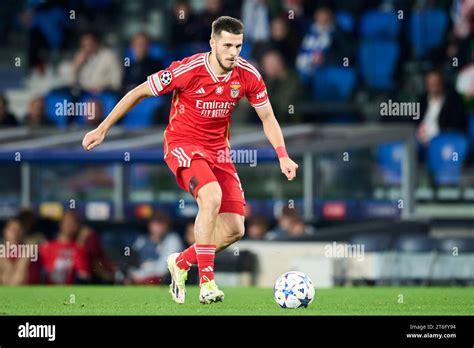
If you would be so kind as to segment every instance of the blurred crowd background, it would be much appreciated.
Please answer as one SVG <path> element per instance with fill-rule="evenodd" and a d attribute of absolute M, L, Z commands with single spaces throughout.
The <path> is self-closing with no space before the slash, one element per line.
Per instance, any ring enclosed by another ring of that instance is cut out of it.
<path fill-rule="evenodd" d="M 171 62 L 208 49 L 212 21 L 223 14 L 240 17 L 245 25 L 244 44 L 241 55 L 257 67 L 263 76 L 278 120 L 285 126 L 306 124 L 352 126 L 383 125 L 395 122 L 414 126 L 422 188 L 436 189 L 440 187 L 474 189 L 473 156 L 474 140 L 474 2 L 470 0 L 313 0 L 247 0 L 239 1 L 205 0 L 122 1 L 114 0 L 31 0 L 27 1 L 2 1 L 0 7 L 0 150 L 14 148 L 15 129 L 28 129 L 26 136 L 44 134 L 46 155 L 49 136 L 95 127 L 126 92 L 145 81 L 147 76 L 168 66 Z M 19 191 L 11 189 L 20 185 L 21 176 L 16 168 L 3 164 L 0 187 L 4 242 L 40 244 L 40 263 L 19 262 L 4 258 L 0 259 L 0 284 L 51 283 L 161 283 L 166 275 L 166 255 L 193 243 L 192 213 L 175 220 L 173 211 L 157 209 L 153 204 L 130 207 L 138 223 L 132 227 L 110 221 L 89 223 L 87 215 L 65 208 L 71 199 L 110 200 L 110 192 L 116 184 L 110 168 L 93 166 L 53 169 L 42 166 L 32 170 L 35 207 L 20 209 Z M 317 238 L 317 225 L 304 220 L 301 210 L 273 201 L 267 210 L 253 209 L 249 199 L 246 240 L 280 240 Z M 132 111 L 119 124 L 127 133 L 167 125 L 171 95 L 148 99 Z M 401 184 L 400 143 L 380 145 L 372 160 L 381 172 L 382 193 L 374 198 L 395 199 L 390 193 Z M 137 201 L 167 201 L 165 196 L 149 198 L 148 192 L 153 185 L 155 192 L 176 184 L 163 166 L 154 171 L 145 166 L 136 166 L 128 177 L 130 189 Z M 327 198 L 352 198 L 351 193 L 375 189 L 372 180 L 359 167 L 338 176 L 329 170 L 333 182 L 322 186 L 320 193 Z M 249 188 L 247 197 L 263 199 L 275 192 L 286 198 L 293 197 L 276 188 L 287 184 L 260 185 L 258 180 L 243 178 L 244 188 Z M 419 115 L 381 116 L 381 104 L 390 100 L 397 103 L 416 102 L 420 107 Z M 232 117 L 232 124 L 243 127 L 258 126 L 258 117 L 246 101 L 241 101 Z M 94 104 L 94 117 L 74 110 L 72 117 L 58 117 L 58 102 Z M 462 194 L 454 198 L 473 219 L 473 195 Z M 418 189 L 416 199 L 437 203 L 439 196 Z M 340 213 L 327 213 L 321 220 L 341 219 Z M 41 203 L 53 201 L 68 202 L 58 206 L 41 207 Z M 287 186 L 297 198 L 302 196 L 302 188 Z M 454 151 L 460 156 L 454 164 L 449 157 Z M 327 159 L 321 158 L 322 172 L 328 164 Z M 6 207 L 9 201 L 15 201 L 15 209 Z M 369 157 L 361 152 L 359 164 Z M 346 181 L 354 183 L 341 193 Z"/>

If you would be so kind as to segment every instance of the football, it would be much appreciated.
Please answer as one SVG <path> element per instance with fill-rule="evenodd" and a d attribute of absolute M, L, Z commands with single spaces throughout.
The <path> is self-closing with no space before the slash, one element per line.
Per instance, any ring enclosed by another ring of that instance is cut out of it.
<path fill-rule="evenodd" d="M 315 290 L 312 281 L 308 276 L 301 272 L 291 271 L 280 276 L 277 280 L 274 286 L 274 297 L 279 306 L 283 308 L 306 308 L 311 304 L 315 296 Z"/>

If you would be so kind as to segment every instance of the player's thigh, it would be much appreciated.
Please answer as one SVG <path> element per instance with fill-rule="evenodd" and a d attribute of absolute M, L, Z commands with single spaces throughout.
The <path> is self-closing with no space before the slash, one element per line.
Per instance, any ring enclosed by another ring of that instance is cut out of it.
<path fill-rule="evenodd" d="M 244 216 L 244 211 L 245 201 L 244 194 L 240 180 L 234 166 L 231 162 L 225 166 L 219 167 L 215 167 L 213 171 L 222 191 L 222 200 L 219 213 L 232 213 Z"/>
<path fill-rule="evenodd" d="M 221 200 L 222 194 L 218 181 L 208 162 L 203 159 L 193 159 L 188 168 L 180 168 L 177 175 L 178 175 L 183 187 L 189 192 L 198 200 L 199 193 L 202 189 L 201 197 L 205 195 L 209 198 L 215 198 Z"/>

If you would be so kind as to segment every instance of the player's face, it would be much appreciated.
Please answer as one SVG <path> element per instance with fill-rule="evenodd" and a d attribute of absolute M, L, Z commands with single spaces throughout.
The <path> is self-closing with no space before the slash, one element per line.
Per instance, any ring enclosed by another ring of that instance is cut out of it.
<path fill-rule="evenodd" d="M 224 31 L 222 31 L 220 35 L 218 35 L 213 39 L 211 39 L 211 46 L 215 54 L 217 60 L 221 68 L 225 71 L 230 71 L 237 65 L 237 61 L 240 54 L 242 48 L 243 38 L 243 34 L 234 34 Z"/>

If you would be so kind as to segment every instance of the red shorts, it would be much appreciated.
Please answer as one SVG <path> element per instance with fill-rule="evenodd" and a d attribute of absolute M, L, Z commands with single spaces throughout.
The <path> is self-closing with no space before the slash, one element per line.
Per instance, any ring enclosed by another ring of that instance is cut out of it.
<path fill-rule="evenodd" d="M 165 161 L 175 176 L 176 180 L 180 187 L 189 192 L 196 198 L 201 187 L 211 182 L 217 181 L 221 187 L 222 193 L 222 199 L 219 213 L 229 212 L 244 215 L 245 198 L 241 183 L 234 165 L 228 156 L 225 156 L 225 149 L 221 152 L 215 154 L 205 150 L 202 146 L 191 144 L 174 144 L 169 146 L 169 150 L 165 157 Z"/>

